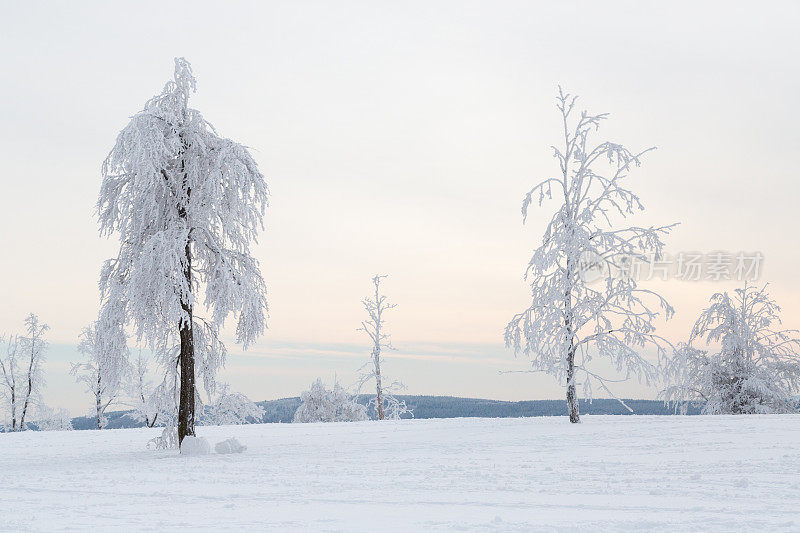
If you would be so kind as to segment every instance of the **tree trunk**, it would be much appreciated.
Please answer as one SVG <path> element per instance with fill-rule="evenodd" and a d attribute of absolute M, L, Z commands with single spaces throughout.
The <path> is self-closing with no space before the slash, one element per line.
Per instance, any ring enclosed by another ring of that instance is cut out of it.
<path fill-rule="evenodd" d="M 97 429 L 99 430 L 103 429 L 102 424 L 102 418 L 101 395 L 101 380 L 99 368 L 98 369 L 98 374 L 96 394 L 96 419 Z"/>
<path fill-rule="evenodd" d="M 19 431 L 25 431 L 25 420 L 33 385 L 33 377 L 32 373 L 34 364 L 35 354 L 35 345 L 36 339 L 35 332 L 31 339 L 31 357 L 27 377 L 28 388 L 26 392 L 19 425 Z"/>
<path fill-rule="evenodd" d="M 567 352 L 567 386 L 566 397 L 570 421 L 572 423 L 580 423 L 579 408 L 576 394 L 575 379 L 575 368 L 574 364 L 576 348 L 575 343 L 575 338 L 574 321 L 572 308 L 571 285 L 574 275 L 572 267 L 572 261 L 567 258 L 567 280 L 568 286 L 565 296 L 565 317 Z"/>
<path fill-rule="evenodd" d="M 11 392 L 11 406 L 12 428 L 12 432 L 17 432 L 16 404 L 16 387 L 12 387 Z"/>
<path fill-rule="evenodd" d="M 96 419 L 97 429 L 99 430 L 103 429 L 102 422 L 101 409 L 100 398 L 98 397 L 96 401 Z"/>
<path fill-rule="evenodd" d="M 382 391 L 382 383 L 380 367 L 380 351 L 377 347 L 373 354 L 374 359 L 376 382 L 376 390 L 377 402 L 378 416 L 379 420 L 384 420 L 385 415 L 384 411 Z"/>
<path fill-rule="evenodd" d="M 567 391 L 566 396 L 568 407 L 570 422 L 573 423 L 580 423 L 579 408 L 576 392 L 574 363 L 575 349 L 571 344 L 568 354 L 567 361 Z"/>
<path fill-rule="evenodd" d="M 188 204 L 191 197 L 191 188 L 186 184 L 185 163 L 183 156 L 188 147 L 185 139 L 181 136 L 182 143 L 180 169 L 184 181 L 183 185 L 186 192 L 186 204 L 178 204 L 178 215 L 185 223 L 190 232 L 185 245 L 184 268 L 183 272 L 188 288 L 189 295 L 184 295 L 181 304 L 184 316 L 179 325 L 180 343 L 180 353 L 179 357 L 180 371 L 180 383 L 178 421 L 178 448 L 186 436 L 195 436 L 195 368 L 193 326 L 193 312 L 191 299 L 192 281 L 191 230 L 188 219 L 187 212 Z"/>
<path fill-rule="evenodd" d="M 180 387 L 178 421 L 178 438 L 179 448 L 185 436 L 195 436 L 195 371 L 192 310 L 191 302 L 182 302 L 182 308 L 187 318 L 183 319 L 180 324 Z M 185 250 L 185 260 L 184 275 L 191 290 L 191 256 L 190 243 L 187 239 Z"/>
<path fill-rule="evenodd" d="M 27 408 L 29 400 L 29 393 L 27 393 L 25 397 L 25 399 L 21 413 L 20 421 L 19 426 L 19 431 L 24 431 L 25 429 L 25 420 Z"/>

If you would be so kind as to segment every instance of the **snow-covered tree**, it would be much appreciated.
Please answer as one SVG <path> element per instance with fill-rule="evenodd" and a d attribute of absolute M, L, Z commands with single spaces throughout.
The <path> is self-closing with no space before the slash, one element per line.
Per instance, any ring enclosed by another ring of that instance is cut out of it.
<path fill-rule="evenodd" d="M 159 414 L 162 410 L 163 398 L 156 394 L 156 390 L 148 376 L 148 359 L 141 354 L 129 370 L 125 380 L 126 402 L 133 410 L 128 416 L 137 421 L 144 422 L 147 427 L 153 427 L 158 421 Z"/>
<path fill-rule="evenodd" d="M 20 400 L 23 383 L 21 378 L 19 366 L 20 352 L 20 340 L 18 335 L 11 335 L 10 337 L 0 339 L 5 346 L 5 352 L 0 355 L 0 371 L 2 371 L 2 397 L 4 401 L 4 406 L 8 411 L 10 422 L 9 426 L 11 431 L 18 431 L 18 405 Z"/>
<path fill-rule="evenodd" d="M 256 404 L 245 395 L 237 392 L 229 392 L 228 385 L 222 385 L 215 399 L 209 401 L 203 408 L 198 422 L 203 425 L 237 425 L 261 422 L 264 415 L 264 409 Z"/>
<path fill-rule="evenodd" d="M 174 79 L 166 84 L 161 93 L 150 99 L 122 130 L 102 167 L 103 180 L 97 206 L 102 235 L 119 234 L 120 248 L 116 258 L 105 262 L 100 281 L 102 296 L 98 335 L 124 336 L 124 325 L 132 326 L 137 339 L 156 352 L 167 376 L 163 383 L 178 384 L 177 442 L 194 433 L 196 406 L 201 400 L 196 383 L 202 381 L 207 393 L 214 394 L 216 372 L 225 360 L 225 350 L 218 333 L 229 314 L 237 317 L 236 340 L 247 348 L 266 328 L 266 291 L 257 261 L 250 255 L 250 246 L 261 229 L 268 196 L 267 184 L 246 147 L 223 137 L 187 101 L 197 85 L 188 61 L 176 58 Z M 211 315 L 204 320 L 198 314 L 204 309 Z"/>
<path fill-rule="evenodd" d="M 23 377 L 23 394 L 21 404 L 19 430 L 23 432 L 26 428 L 25 423 L 26 416 L 32 406 L 38 399 L 44 384 L 44 378 L 42 368 L 48 344 L 43 335 L 50 327 L 46 324 L 42 324 L 37 315 L 31 312 L 25 320 L 25 329 L 26 335 L 20 338 L 20 347 L 26 368 Z"/>
<path fill-rule="evenodd" d="M 374 379 L 376 390 L 376 395 L 370 402 L 370 406 L 376 410 L 378 419 L 382 421 L 386 418 L 399 419 L 402 414 L 410 413 L 404 401 L 398 399 L 392 394 L 396 391 L 404 389 L 405 385 L 398 381 L 388 382 L 382 372 L 383 351 L 395 349 L 391 346 L 390 335 L 386 333 L 384 315 L 388 310 L 393 309 L 397 305 L 388 303 L 386 296 L 381 294 L 380 285 L 381 281 L 387 275 L 377 275 L 372 278 L 374 289 L 374 296 L 361 300 L 368 315 L 359 329 L 367 334 L 372 342 L 371 360 L 362 366 L 358 389 L 359 393 L 363 386 Z"/>
<path fill-rule="evenodd" d="M 97 429 L 103 429 L 107 423 L 104 413 L 109 406 L 118 399 L 122 392 L 123 379 L 129 371 L 128 362 L 127 347 L 125 343 L 119 344 L 115 342 L 116 338 L 111 336 L 101 337 L 97 335 L 97 325 L 94 323 L 83 329 L 79 339 L 78 350 L 87 358 L 84 362 L 72 364 L 71 374 L 75 376 L 77 382 L 85 385 L 86 389 L 94 398 L 94 411 Z"/>
<path fill-rule="evenodd" d="M 367 407 L 356 402 L 355 398 L 345 390 L 335 381 L 332 391 L 327 389 L 321 379 L 317 379 L 311 386 L 309 390 L 301 393 L 301 404 L 296 411 L 292 421 L 296 423 L 329 422 L 340 422 L 368 420 Z"/>
<path fill-rule="evenodd" d="M 557 104 L 563 128 L 562 146 L 552 148 L 559 167 L 559 173 L 542 181 L 526 195 L 521 210 L 525 221 L 531 203 L 552 199 L 554 192 L 559 206 L 545 230 L 541 245 L 534 253 L 527 267 L 525 279 L 531 282 L 532 305 L 512 318 L 505 330 L 505 344 L 530 357 L 534 371 L 547 372 L 565 384 L 570 422 L 580 421 L 576 388 L 580 377 L 583 381 L 584 394 L 591 397 L 594 382 L 611 395 L 604 378 L 589 367 L 593 357 L 607 357 L 618 372 L 648 382 L 658 377 L 657 366 L 641 355 L 641 348 L 653 345 L 660 359 L 669 344 L 655 333 L 654 320 L 662 312 L 669 318 L 674 310 L 663 298 L 651 291 L 639 288 L 636 276 L 624 274 L 632 259 L 660 260 L 663 247 L 662 238 L 672 227 L 615 227 L 617 223 L 643 208 L 638 196 L 624 185 L 624 180 L 649 149 L 636 153 L 613 142 L 590 143 L 590 139 L 607 115 L 574 114 L 575 98 L 559 89 Z"/>
<path fill-rule="evenodd" d="M 42 368 L 48 344 L 43 335 L 50 328 L 46 324 L 42 324 L 37 315 L 30 313 L 25 320 L 25 335 L 12 335 L 5 341 L 6 347 L 5 353 L 0 358 L 0 365 L 2 393 L 9 411 L 11 431 L 24 431 L 26 427 L 26 418 L 38 400 L 44 384 L 44 378 Z"/>
<path fill-rule="evenodd" d="M 35 423 L 39 431 L 70 431 L 74 429 L 70 413 L 68 410 L 63 408 L 54 409 L 43 404 L 38 406 L 37 411 L 37 419 Z"/>
<path fill-rule="evenodd" d="M 704 414 L 739 414 L 792 412 L 796 410 L 795 396 L 800 390 L 800 338 L 797 331 L 780 329 L 780 308 L 766 291 L 766 285 L 760 289 L 746 283 L 742 289 L 736 289 L 732 296 L 725 292 L 713 294 L 709 307 L 702 312 L 692 329 L 688 343 L 681 344 L 667 364 L 665 376 L 666 386 L 661 396 L 684 413 L 688 404 L 702 405 Z M 692 345 L 701 342 L 714 347 L 708 350 L 699 349 Z"/>

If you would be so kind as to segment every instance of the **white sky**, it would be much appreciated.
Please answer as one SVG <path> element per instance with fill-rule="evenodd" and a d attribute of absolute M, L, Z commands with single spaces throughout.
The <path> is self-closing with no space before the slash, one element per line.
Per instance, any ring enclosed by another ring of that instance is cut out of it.
<path fill-rule="evenodd" d="M 512 314 L 527 305 L 527 289 L 520 276 L 554 204 L 534 213 L 524 228 L 519 211 L 524 192 L 557 169 L 548 147 L 560 138 L 554 98 L 557 83 L 578 94 L 590 111 L 613 113 L 600 136 L 636 147 L 659 146 L 631 181 L 648 209 L 640 224 L 682 223 L 668 241 L 670 251 L 760 251 L 766 256 L 762 276 L 783 308 L 786 327 L 800 327 L 800 288 L 796 282 L 799 181 L 797 166 L 800 72 L 798 65 L 800 9 L 796 3 L 676 2 L 225 2 L 48 3 L 0 1 L 0 333 L 19 330 L 26 312 L 35 311 L 53 328 L 46 401 L 82 412 L 89 401 L 65 374 L 79 330 L 96 315 L 100 263 L 115 253 L 117 243 L 99 238 L 93 213 L 101 162 L 124 124 L 171 76 L 174 55 L 191 60 L 199 83 L 193 103 L 223 134 L 251 146 L 272 190 L 267 229 L 255 251 L 269 286 L 271 318 L 266 338 L 245 355 L 232 355 L 223 378 L 256 400 L 296 395 L 318 376 L 350 383 L 369 350 L 356 330 L 361 319 L 360 298 L 368 293 L 371 274 L 390 273 L 385 289 L 398 305 L 389 323 L 398 351 L 390 356 L 390 375 L 406 382 L 410 393 L 447 394 L 505 399 L 561 398 L 562 388 L 548 377 L 497 372 L 527 368 L 502 348 L 502 329 Z M 660 332 L 680 341 L 710 294 L 736 284 L 671 280 L 657 286 L 677 308 L 677 317 Z M 615 388 L 623 396 L 653 397 L 655 391 L 632 384 Z"/>

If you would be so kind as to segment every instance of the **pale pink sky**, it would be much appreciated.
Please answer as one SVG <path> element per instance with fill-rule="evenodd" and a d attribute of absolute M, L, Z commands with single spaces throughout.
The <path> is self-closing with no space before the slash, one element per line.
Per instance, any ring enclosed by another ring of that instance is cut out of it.
<path fill-rule="evenodd" d="M 561 397 L 561 387 L 549 378 L 497 373 L 527 368 L 502 348 L 502 329 L 512 314 L 527 305 L 527 289 L 520 276 L 554 204 L 535 211 L 523 227 L 519 210 L 524 192 L 557 169 L 548 147 L 560 138 L 553 96 L 558 82 L 577 94 L 591 111 L 613 113 L 600 136 L 636 147 L 659 146 L 631 180 L 648 209 L 637 224 L 682 223 L 668 240 L 669 251 L 761 251 L 765 256 L 762 275 L 783 307 L 786 327 L 800 327 L 800 288 L 797 282 L 800 182 L 797 167 L 800 78 L 796 32 L 800 14 L 797 3 L 679 2 L 422 2 L 20 3 L 0 0 L 0 164 L 3 193 L 0 199 L 0 332 L 17 331 L 31 310 L 52 326 L 47 402 L 80 410 L 86 400 L 65 375 L 77 334 L 97 313 L 99 267 L 118 244 L 99 238 L 93 213 L 101 162 L 122 126 L 170 77 L 174 55 L 189 58 L 199 82 L 193 103 L 222 133 L 250 146 L 273 191 L 266 232 L 255 250 L 268 284 L 271 316 L 267 335 L 246 356 L 232 356 L 223 378 L 257 400 L 297 394 L 317 376 L 350 382 L 369 350 L 356 330 L 371 274 L 389 273 L 385 290 L 398 305 L 389 323 L 398 349 L 390 366 L 411 392 L 516 399 Z M 678 310 L 675 319 L 660 331 L 680 341 L 711 293 L 737 284 L 671 281 L 656 285 Z M 627 384 L 616 387 L 620 395 L 653 397 L 654 390 Z"/>

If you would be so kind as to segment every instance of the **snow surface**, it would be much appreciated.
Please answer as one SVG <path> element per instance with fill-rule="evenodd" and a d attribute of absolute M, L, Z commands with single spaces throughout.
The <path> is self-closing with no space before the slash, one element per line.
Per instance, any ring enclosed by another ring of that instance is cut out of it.
<path fill-rule="evenodd" d="M 324 424 L 273 424 L 197 428 L 198 435 L 215 442 L 233 435 L 247 445 L 245 453 L 186 457 L 174 451 L 148 451 L 145 446 L 161 429 L 140 429 L 0 434 L 0 528 L 7 530 L 152 530 L 177 529 L 361 531 L 458 530 L 470 531 L 639 530 L 681 531 L 800 530 L 800 415 L 750 415 L 746 416 L 585 416 L 581 425 L 571 426 L 565 417 L 517 419 L 444 419 Z"/>

